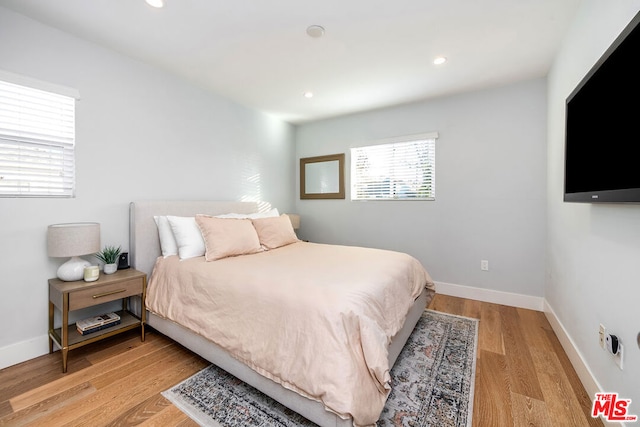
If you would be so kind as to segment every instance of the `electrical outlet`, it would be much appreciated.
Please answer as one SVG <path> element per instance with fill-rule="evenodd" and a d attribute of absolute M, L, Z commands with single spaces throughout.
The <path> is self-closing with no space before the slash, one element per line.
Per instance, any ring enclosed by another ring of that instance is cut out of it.
<path fill-rule="evenodd" d="M 606 329 L 604 325 L 600 324 L 599 327 L 599 343 L 601 348 L 604 349 L 605 349 L 605 341 Z"/>
<path fill-rule="evenodd" d="M 481 260 L 481 270 L 484 271 L 488 271 L 489 269 L 489 264 L 488 260 Z"/>

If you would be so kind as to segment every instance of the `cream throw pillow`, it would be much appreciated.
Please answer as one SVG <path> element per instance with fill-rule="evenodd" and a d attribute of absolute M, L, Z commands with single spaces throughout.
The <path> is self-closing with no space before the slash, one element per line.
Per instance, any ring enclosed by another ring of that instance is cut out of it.
<path fill-rule="evenodd" d="M 205 257 L 206 261 L 213 261 L 227 257 L 255 253 L 259 252 L 261 248 L 258 237 L 250 219 L 245 219 L 217 218 L 204 215 L 196 215 L 196 221 L 204 239 L 205 245 Z"/>
<path fill-rule="evenodd" d="M 293 243 L 297 242 L 298 239 L 292 226 L 290 219 L 286 214 L 283 214 L 278 217 L 255 219 L 251 220 L 256 230 L 261 244 L 268 249 L 273 249 Z"/>
<path fill-rule="evenodd" d="M 166 257 L 174 255 L 178 255 L 178 246 L 169 222 L 167 216 L 154 216 L 154 219 L 158 228 L 161 250 L 163 257 Z"/>

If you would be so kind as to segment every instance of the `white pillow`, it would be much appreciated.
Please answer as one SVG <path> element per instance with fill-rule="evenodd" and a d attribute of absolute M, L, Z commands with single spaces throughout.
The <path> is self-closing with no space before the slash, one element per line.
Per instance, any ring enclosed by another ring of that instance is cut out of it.
<path fill-rule="evenodd" d="M 167 216 L 168 221 L 170 224 L 172 232 L 177 244 L 178 250 L 178 254 L 181 259 L 186 259 L 205 255 L 205 243 L 200 230 L 196 222 L 195 217 L 189 217 Z"/>
<path fill-rule="evenodd" d="M 273 217 L 277 217 L 280 215 L 277 208 L 274 208 L 266 212 L 262 212 L 247 214 L 231 213 L 219 215 L 214 216 L 217 218 L 223 218 L 246 219 L 253 219 Z"/>
<path fill-rule="evenodd" d="M 162 255 L 166 257 L 174 255 L 178 255 L 178 248 L 177 243 L 172 231 L 171 226 L 166 216 L 154 216 L 155 221 L 158 229 Z"/>

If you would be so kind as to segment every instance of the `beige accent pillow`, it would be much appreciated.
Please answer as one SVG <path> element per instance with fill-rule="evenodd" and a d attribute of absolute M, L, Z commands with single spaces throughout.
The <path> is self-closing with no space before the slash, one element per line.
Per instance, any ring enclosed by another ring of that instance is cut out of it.
<path fill-rule="evenodd" d="M 268 249 L 273 249 L 293 243 L 297 242 L 298 240 L 289 218 L 285 213 L 277 217 L 254 219 L 251 220 L 256 230 L 261 244 Z"/>
<path fill-rule="evenodd" d="M 196 215 L 196 221 L 201 231 L 205 244 L 205 257 L 206 261 L 212 261 L 232 256 L 242 255 L 256 253 L 261 251 L 260 243 L 255 229 L 249 219 L 225 219 L 212 217 L 204 215 Z"/>

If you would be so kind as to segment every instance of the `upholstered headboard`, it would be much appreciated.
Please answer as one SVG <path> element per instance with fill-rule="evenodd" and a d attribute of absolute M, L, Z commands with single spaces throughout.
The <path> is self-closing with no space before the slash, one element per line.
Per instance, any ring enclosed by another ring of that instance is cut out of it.
<path fill-rule="evenodd" d="M 156 260 L 161 254 L 158 232 L 154 217 L 155 215 L 193 216 L 200 214 L 217 215 L 227 213 L 241 213 L 245 214 L 258 212 L 260 206 L 255 202 L 219 201 L 138 201 L 130 203 L 130 244 L 129 253 L 131 267 L 150 275 Z"/>

